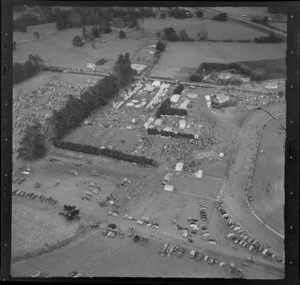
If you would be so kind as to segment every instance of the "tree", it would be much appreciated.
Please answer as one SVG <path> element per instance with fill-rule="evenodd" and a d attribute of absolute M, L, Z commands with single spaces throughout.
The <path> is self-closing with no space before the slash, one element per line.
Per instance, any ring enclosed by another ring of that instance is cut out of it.
<path fill-rule="evenodd" d="M 24 65 L 20 63 L 17 62 L 13 64 L 13 83 L 17 83 L 22 81 L 23 79 L 24 81 L 25 75 L 26 77 Z"/>
<path fill-rule="evenodd" d="M 160 15 L 160 19 L 165 19 L 166 18 L 166 14 L 165 13 L 161 13 Z"/>
<path fill-rule="evenodd" d="M 183 28 L 179 33 L 179 39 L 182 41 L 188 41 L 189 39 L 189 37 L 185 29 Z"/>
<path fill-rule="evenodd" d="M 119 86 L 123 86 L 130 82 L 132 79 L 135 74 L 136 76 L 136 71 L 132 69 L 131 64 L 130 57 L 129 53 L 126 53 L 124 57 L 123 54 L 120 54 L 118 59 L 114 67 L 114 73 L 118 80 Z"/>
<path fill-rule="evenodd" d="M 33 125 L 28 125 L 25 129 L 25 133 L 20 143 L 20 146 L 17 151 L 18 153 L 18 159 L 19 157 L 26 161 L 30 161 L 38 159 L 42 157 L 46 154 L 45 140 L 41 133 L 41 129 L 42 125 L 39 123 L 37 123 Z"/>
<path fill-rule="evenodd" d="M 265 25 L 266 26 L 270 25 L 269 24 L 269 20 L 267 16 L 263 17 L 261 20 L 261 24 Z"/>
<path fill-rule="evenodd" d="M 179 39 L 179 38 L 175 31 L 172 27 L 168 27 L 170 28 L 164 28 L 163 31 L 164 35 L 164 39 L 170 41 L 178 41 Z"/>
<path fill-rule="evenodd" d="M 228 20 L 227 15 L 227 14 L 223 12 L 213 17 L 212 19 L 216 21 L 227 21 Z"/>
<path fill-rule="evenodd" d="M 83 46 L 83 44 L 82 40 L 79 36 L 75 36 L 72 40 L 73 47 L 74 46 L 79 47 Z"/>
<path fill-rule="evenodd" d="M 40 37 L 40 33 L 37 31 L 36 30 L 33 34 L 33 35 L 37 41 Z"/>
<path fill-rule="evenodd" d="M 95 38 L 99 38 L 100 37 L 100 33 L 98 27 L 97 26 L 93 26 L 92 31 L 92 33 Z"/>
<path fill-rule="evenodd" d="M 196 11 L 196 16 L 200 18 L 203 18 L 203 11 L 199 10 Z"/>
<path fill-rule="evenodd" d="M 161 52 L 163 52 L 165 50 L 165 46 L 160 40 L 157 42 L 156 49 L 157 50 Z"/>
<path fill-rule="evenodd" d="M 87 35 L 86 28 L 84 25 L 82 28 L 82 37 L 85 42 L 87 39 Z"/>
<path fill-rule="evenodd" d="M 121 39 L 125 39 L 126 38 L 126 34 L 122 29 L 119 33 L 119 38 Z"/>

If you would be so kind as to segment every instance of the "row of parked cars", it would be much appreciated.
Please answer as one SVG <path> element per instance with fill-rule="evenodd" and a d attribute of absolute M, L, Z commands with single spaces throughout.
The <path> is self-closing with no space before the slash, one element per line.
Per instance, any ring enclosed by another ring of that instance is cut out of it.
<path fill-rule="evenodd" d="M 31 193 L 30 191 L 30 193 L 17 189 L 16 189 L 11 193 L 15 196 L 23 197 L 27 199 L 33 200 L 37 199 L 41 201 L 39 202 L 47 203 L 51 205 L 53 205 L 57 204 L 58 201 L 55 199 L 51 197 L 47 197 L 41 194 Z"/>
<path fill-rule="evenodd" d="M 231 228 L 233 232 L 230 233 L 225 236 L 230 239 L 235 243 L 243 247 L 248 249 L 249 251 L 261 253 L 264 256 L 280 263 L 284 264 L 284 261 L 282 257 L 278 256 L 271 251 L 266 245 L 264 245 L 249 235 L 250 234 L 246 232 L 246 230 L 239 226 L 229 215 L 224 208 L 221 201 L 217 201 L 217 209 L 220 214 L 224 219 L 226 223 L 227 226 Z"/>
<path fill-rule="evenodd" d="M 129 220 L 136 221 L 137 224 L 144 226 L 151 227 L 157 229 L 159 229 L 159 224 L 155 222 L 150 221 L 150 218 L 148 217 L 142 217 L 139 219 L 133 217 L 127 214 L 126 214 L 122 217 Z"/>

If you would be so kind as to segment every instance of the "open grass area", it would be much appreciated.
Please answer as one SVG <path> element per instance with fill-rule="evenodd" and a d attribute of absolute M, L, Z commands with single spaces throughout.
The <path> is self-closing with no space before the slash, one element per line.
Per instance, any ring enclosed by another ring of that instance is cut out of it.
<path fill-rule="evenodd" d="M 113 32 L 109 34 L 103 34 L 102 37 L 92 42 L 88 43 L 81 47 L 73 47 L 72 42 L 72 38 L 77 35 L 81 36 L 82 29 L 78 28 L 68 29 L 57 31 L 54 24 L 46 24 L 44 25 L 32 26 L 26 33 L 14 32 L 13 37 L 17 44 L 16 50 L 13 53 L 13 62 L 25 62 L 28 58 L 29 54 L 37 54 L 44 60 L 45 64 L 50 65 L 85 68 L 88 61 L 94 63 L 103 57 L 109 60 L 100 68 L 111 69 L 120 53 L 127 53 L 134 54 L 140 43 L 133 35 L 126 39 L 119 39 L 118 34 L 119 30 L 113 30 Z M 35 30 L 40 32 L 40 39 L 35 40 L 32 34 Z M 107 40 L 104 44 L 103 40 Z"/>
<path fill-rule="evenodd" d="M 221 40 L 227 39 L 238 40 L 254 40 L 254 38 L 265 34 L 255 30 L 244 26 L 237 23 L 229 22 L 219 22 L 208 19 L 203 20 L 195 17 L 196 18 L 180 19 L 169 18 L 163 19 L 145 19 L 144 26 L 144 30 L 161 30 L 167 27 L 173 27 L 178 34 L 184 27 L 189 36 L 197 40 L 197 34 L 204 31 L 208 33 L 208 39 Z"/>
<path fill-rule="evenodd" d="M 78 228 L 78 223 L 69 223 L 56 213 L 57 212 L 52 213 L 46 210 L 33 208 L 29 206 L 13 203 L 12 210 L 12 257 L 20 256 L 30 252 L 34 252 L 50 245 L 53 245 L 62 240 L 69 238 L 75 234 Z"/>
<path fill-rule="evenodd" d="M 285 132 L 282 130 L 277 121 L 272 120 L 265 128 L 260 148 L 264 152 L 258 154 L 254 176 L 252 184 L 252 190 L 251 190 L 254 200 L 251 204 L 258 216 L 269 225 L 280 233 L 284 233 L 284 151 L 283 147 L 285 138 Z M 281 116 L 279 122 L 283 124 L 285 123 L 285 116 Z"/>
<path fill-rule="evenodd" d="M 240 61 L 248 61 L 266 59 L 273 59 L 284 58 L 286 55 L 286 43 L 278 44 L 234 43 L 227 43 L 197 42 L 191 42 L 187 44 L 184 42 L 176 42 L 174 43 L 169 43 L 165 52 L 163 52 L 157 65 L 172 67 L 198 67 L 199 64 L 203 62 L 217 62 L 226 63 Z M 182 55 L 184 50 L 184 56 Z"/>

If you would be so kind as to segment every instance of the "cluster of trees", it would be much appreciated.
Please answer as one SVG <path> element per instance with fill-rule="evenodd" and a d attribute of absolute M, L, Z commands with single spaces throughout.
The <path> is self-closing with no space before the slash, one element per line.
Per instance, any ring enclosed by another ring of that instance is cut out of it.
<path fill-rule="evenodd" d="M 204 14 L 203 11 L 199 10 L 197 10 L 196 13 L 195 13 L 198 18 L 203 18 Z"/>
<path fill-rule="evenodd" d="M 255 17 L 251 18 L 251 20 L 252 22 L 267 26 L 269 26 L 269 20 L 267 16 L 263 17 Z"/>
<path fill-rule="evenodd" d="M 17 62 L 13 64 L 13 84 L 18 83 L 26 79 L 31 77 L 40 71 L 43 65 L 43 60 L 37 55 L 34 56 L 30 54 L 27 61 L 23 63 L 19 63 Z"/>
<path fill-rule="evenodd" d="M 181 138 L 194 139 L 194 135 L 192 134 L 183 133 L 179 132 L 175 132 L 162 130 L 158 130 L 157 128 L 150 128 L 146 130 L 149 135 L 160 135 L 170 137 L 177 138 Z"/>
<path fill-rule="evenodd" d="M 170 115 L 185 116 L 187 115 L 187 111 L 183 109 L 176 108 L 172 108 L 170 98 L 167 98 L 161 105 L 157 110 L 155 114 L 156 119 L 161 117 L 161 115 Z"/>
<path fill-rule="evenodd" d="M 114 67 L 114 73 L 118 79 L 119 81 L 119 86 L 124 86 L 131 82 L 133 78 L 133 76 L 137 75 L 137 73 L 136 71 L 132 69 L 131 64 L 130 57 L 129 53 L 126 53 L 124 57 L 121 53 Z"/>
<path fill-rule="evenodd" d="M 138 156 L 125 153 L 124 153 L 120 151 L 111 149 L 94 147 L 93 146 L 74 143 L 70 142 L 60 141 L 54 141 L 53 144 L 55 147 L 72 151 L 85 153 L 95 155 L 100 155 L 109 157 L 125 161 L 137 163 L 143 165 L 155 165 L 155 164 L 154 160 L 143 156 Z"/>
<path fill-rule="evenodd" d="M 227 14 L 223 12 L 213 17 L 212 20 L 219 21 L 227 21 L 228 19 Z"/>
<path fill-rule="evenodd" d="M 184 89 L 184 85 L 180 84 L 178 84 L 173 91 L 173 94 L 181 94 Z"/>
<path fill-rule="evenodd" d="M 34 16 L 36 15 L 25 13 L 27 14 L 23 14 L 18 18 L 13 20 L 13 31 L 27 32 L 27 26 L 29 26 L 38 25 L 40 22 L 37 16 Z"/>
<path fill-rule="evenodd" d="M 168 41 L 174 42 L 175 41 L 194 41 L 194 39 L 189 37 L 185 29 L 183 28 L 179 33 L 179 35 L 177 35 L 176 31 L 171 27 L 167 27 L 169 28 L 164 28 L 162 32 L 163 36 L 163 40 L 164 39 Z"/>
<path fill-rule="evenodd" d="M 280 7 L 274 6 L 269 6 L 271 7 L 267 7 L 267 9 L 268 13 L 277 14 L 287 14 L 288 10 L 288 7 L 284 6 Z"/>
<path fill-rule="evenodd" d="M 201 82 L 204 76 L 209 74 L 213 71 L 219 72 L 229 70 L 231 70 L 237 73 L 239 73 L 245 76 L 249 76 L 251 80 L 258 81 L 262 79 L 262 75 L 249 68 L 239 63 L 209 63 L 205 62 L 200 64 L 195 73 L 191 75 L 190 80 L 191 81 L 197 82 Z"/>
<path fill-rule="evenodd" d="M 191 13 L 187 11 L 184 9 L 182 9 L 177 7 L 172 9 L 171 9 L 168 14 L 169 14 L 169 17 L 173 17 L 177 19 L 184 19 L 190 17 L 192 17 Z"/>
<path fill-rule="evenodd" d="M 27 125 L 25 130 L 25 134 L 20 142 L 20 146 L 17 150 L 18 156 L 18 158 L 21 158 L 26 161 L 30 161 L 38 159 L 42 157 L 46 154 L 46 150 L 44 138 L 41 134 L 41 129 L 42 125 L 40 123 L 36 123 L 32 125 Z"/>
<path fill-rule="evenodd" d="M 273 32 L 272 32 L 267 36 L 263 36 L 257 37 L 253 40 L 257 43 L 281 43 L 285 41 L 284 38 L 278 35 L 277 35 Z"/>

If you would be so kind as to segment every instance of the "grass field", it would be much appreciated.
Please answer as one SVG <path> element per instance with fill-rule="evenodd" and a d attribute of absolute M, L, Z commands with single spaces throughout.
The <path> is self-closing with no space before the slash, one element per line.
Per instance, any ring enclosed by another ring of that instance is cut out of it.
<path fill-rule="evenodd" d="M 128 39 L 119 39 L 118 34 L 118 30 L 113 30 L 113 32 L 109 34 L 103 34 L 101 38 L 94 41 L 92 43 L 96 48 L 92 47 L 91 43 L 87 43 L 82 47 L 73 47 L 72 42 L 72 38 L 77 35 L 81 36 L 81 29 L 77 28 L 57 31 L 54 24 L 44 24 L 46 25 L 31 26 L 26 33 L 14 32 L 13 37 L 17 43 L 17 47 L 13 54 L 13 62 L 23 62 L 27 60 L 29 54 L 38 54 L 45 62 L 45 64 L 69 67 L 74 67 L 85 68 L 87 62 L 95 62 L 102 58 L 108 59 L 108 62 L 101 66 L 107 69 L 111 69 L 120 53 L 127 53 L 134 54 L 140 43 L 137 39 L 135 39 L 134 33 Z M 40 31 L 40 39 L 34 40 L 32 33 L 35 31 Z M 101 41 L 105 39 L 105 44 Z"/>
<path fill-rule="evenodd" d="M 255 211 L 261 218 L 265 222 L 280 233 L 284 233 L 284 151 L 283 147 L 285 138 L 285 133 L 276 121 L 272 120 L 265 128 L 260 148 L 265 152 L 259 153 L 257 159 L 255 172 L 251 191 L 254 199 L 252 205 Z M 280 123 L 285 124 L 285 116 L 280 116 Z M 266 186 L 269 182 L 270 187 Z"/>
<path fill-rule="evenodd" d="M 271 59 L 252 61 L 243 61 L 239 62 L 251 69 L 262 74 L 263 74 L 263 76 L 264 80 L 275 79 L 286 78 L 286 62 L 285 58 L 281 58 L 279 59 Z"/>
<path fill-rule="evenodd" d="M 256 37 L 258 37 L 265 34 L 255 30 L 236 23 L 230 22 L 219 22 L 208 19 L 200 20 L 202 19 L 196 18 L 180 19 L 169 18 L 163 19 L 145 19 L 144 24 L 144 30 L 161 30 L 167 27 L 173 27 L 178 34 L 184 27 L 189 36 L 197 40 L 197 34 L 200 32 L 207 31 L 209 39 L 221 40 L 225 39 L 240 40 L 252 40 Z"/>
<path fill-rule="evenodd" d="M 163 52 L 157 65 L 172 67 L 198 67 L 199 64 L 203 62 L 217 62 L 226 63 L 240 61 L 248 61 L 266 59 L 273 59 L 284 58 L 286 55 L 286 44 L 276 44 L 236 43 L 222 43 L 200 42 L 191 42 L 187 44 L 184 42 L 178 42 L 174 43 L 169 43 L 165 52 Z M 184 50 L 184 56 L 182 55 Z"/>
<path fill-rule="evenodd" d="M 45 244 L 52 245 L 56 243 L 72 236 L 76 233 L 78 227 L 78 223 L 68 223 L 60 216 L 56 212 L 52 213 L 46 210 L 33 208 L 29 206 L 13 203 L 12 210 L 12 257 L 23 255 L 30 252 L 38 250 L 45 247 Z"/>

